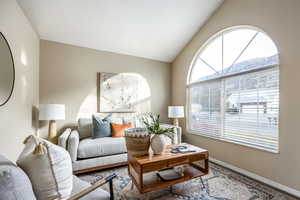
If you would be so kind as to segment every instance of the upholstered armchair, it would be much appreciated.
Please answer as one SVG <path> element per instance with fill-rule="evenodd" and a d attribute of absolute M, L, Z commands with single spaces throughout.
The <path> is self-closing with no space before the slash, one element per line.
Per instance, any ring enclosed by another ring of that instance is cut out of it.
<path fill-rule="evenodd" d="M 33 191 L 32 185 L 29 178 L 23 170 L 11 161 L 0 155 L 0 200 L 38 200 Z M 82 180 L 75 176 L 73 176 L 73 187 L 71 196 L 66 200 L 113 200 L 113 188 L 112 181 L 117 175 L 113 174 L 99 181 L 92 185 Z M 105 191 L 99 188 L 99 187 L 107 183 L 108 183 L 110 187 L 110 192 Z"/>

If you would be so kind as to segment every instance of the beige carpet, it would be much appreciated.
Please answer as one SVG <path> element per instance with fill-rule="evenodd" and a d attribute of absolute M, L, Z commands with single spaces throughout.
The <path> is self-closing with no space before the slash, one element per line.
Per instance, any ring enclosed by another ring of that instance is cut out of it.
<path fill-rule="evenodd" d="M 213 163 L 210 163 L 210 170 L 209 174 L 203 177 L 205 188 L 201 188 L 200 179 L 196 179 L 175 185 L 172 188 L 172 194 L 169 188 L 149 193 L 150 199 L 161 200 L 295 200 L 297 199 L 264 184 L 260 183 L 242 175 L 223 167 Z M 84 180 L 92 183 L 114 172 L 119 176 L 114 181 L 115 199 L 130 200 L 135 200 L 144 199 L 146 195 L 142 195 L 135 189 L 131 190 L 131 181 L 127 173 L 127 167 L 120 167 L 112 169 L 81 175 L 80 178 Z M 108 186 L 106 184 L 102 189 L 108 190 Z"/>

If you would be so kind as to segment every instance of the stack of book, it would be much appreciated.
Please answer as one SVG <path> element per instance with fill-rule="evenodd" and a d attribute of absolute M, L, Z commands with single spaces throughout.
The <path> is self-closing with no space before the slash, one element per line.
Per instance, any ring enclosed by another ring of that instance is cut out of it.
<path fill-rule="evenodd" d="M 169 169 L 161 170 L 157 172 L 158 177 L 162 180 L 164 181 L 168 181 L 175 180 L 182 177 L 183 175 L 183 174 L 178 172 L 173 169 L 175 168 L 171 168 Z"/>
<path fill-rule="evenodd" d="M 195 150 L 189 148 L 188 146 L 180 145 L 181 146 L 177 146 L 171 147 L 171 152 L 174 153 L 184 153 L 191 152 L 195 152 Z"/>

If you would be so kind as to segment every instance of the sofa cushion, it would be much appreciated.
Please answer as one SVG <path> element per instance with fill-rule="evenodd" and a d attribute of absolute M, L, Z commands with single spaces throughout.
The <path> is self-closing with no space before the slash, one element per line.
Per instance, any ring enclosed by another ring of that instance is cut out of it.
<path fill-rule="evenodd" d="M 26 139 L 25 143 L 25 147 L 18 159 L 17 163 L 26 173 L 30 179 L 32 183 L 34 192 L 38 200 L 39 199 L 46 200 L 61 199 L 65 199 L 69 197 L 71 193 L 72 189 L 72 182 L 73 178 L 72 167 L 71 159 L 69 153 L 64 149 L 47 141 L 40 138 L 33 136 L 31 136 Z"/>
<path fill-rule="evenodd" d="M 110 137 L 112 135 L 111 124 L 110 126 L 111 120 L 111 114 L 101 119 L 100 117 L 96 116 L 93 115 L 92 118 L 93 125 L 92 136 L 93 138 Z"/>
<path fill-rule="evenodd" d="M 103 138 L 98 138 L 94 139 L 90 138 L 86 138 L 80 141 L 78 148 L 78 158 L 86 158 L 104 156 L 119 154 L 127 152 L 125 141 L 125 138 L 121 137 L 114 138 L 110 137 L 105 137 Z"/>
<path fill-rule="evenodd" d="M 88 118 L 80 118 L 78 121 L 78 130 L 80 139 L 87 138 L 87 137 L 91 137 L 92 135 L 92 127 L 93 129 L 92 123 L 92 119 Z"/>
<path fill-rule="evenodd" d="M 128 161 L 127 153 L 121 153 L 123 154 L 118 154 L 107 156 L 97 157 L 85 159 L 79 159 L 72 163 L 73 170 L 76 171 L 85 169 L 98 167 L 101 166 L 110 165 L 118 163 L 124 163 Z"/>
<path fill-rule="evenodd" d="M 78 123 L 78 130 L 80 139 L 89 138 L 87 137 L 92 137 L 93 125 L 92 118 L 79 118 Z M 122 118 L 112 116 L 111 121 L 111 122 L 116 123 L 121 123 L 123 122 Z M 103 116 L 101 115 L 96 115 L 101 117 Z"/>
<path fill-rule="evenodd" d="M 15 165 L 15 164 L 4 157 L 0 155 L 0 200 L 26 200 L 24 199 L 36 200 L 32 187 L 32 185 L 28 177 L 22 169 L 21 169 Z"/>
<path fill-rule="evenodd" d="M 107 191 L 100 189 L 102 188 L 97 188 L 97 189 L 91 192 L 84 196 L 85 197 L 80 198 L 80 200 L 108 200 L 110 199 L 110 195 Z M 74 195 L 91 186 L 92 185 L 87 182 L 83 181 L 77 177 L 75 176 L 73 176 L 73 186 L 72 195 Z"/>
<path fill-rule="evenodd" d="M 124 131 L 127 129 L 132 128 L 133 128 L 133 123 L 129 122 L 131 123 L 123 124 L 119 124 L 111 123 L 112 131 L 112 137 L 124 137 L 125 135 Z"/>

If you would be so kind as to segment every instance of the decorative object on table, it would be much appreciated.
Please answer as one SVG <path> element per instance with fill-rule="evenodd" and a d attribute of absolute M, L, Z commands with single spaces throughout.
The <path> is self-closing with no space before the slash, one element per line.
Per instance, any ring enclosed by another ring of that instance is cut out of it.
<path fill-rule="evenodd" d="M 39 120 L 49 120 L 49 121 L 48 140 L 54 143 L 56 143 L 57 130 L 56 129 L 56 121 L 54 120 L 65 120 L 65 105 L 61 104 L 41 104 L 39 107 Z"/>
<path fill-rule="evenodd" d="M 146 80 L 141 75 L 133 73 L 106 73 L 102 72 L 97 74 L 98 83 L 97 88 L 98 94 L 98 112 L 123 113 L 136 113 L 134 112 L 143 113 L 151 111 L 151 95 L 150 88 Z"/>
<path fill-rule="evenodd" d="M 2 106 L 8 102 L 13 92 L 15 80 L 15 70 L 13 56 L 8 42 L 2 33 L 0 31 L 0 62 L 1 60 L 0 67 L 0 106 Z"/>
<path fill-rule="evenodd" d="M 173 136 L 174 138 L 174 128 L 162 128 L 160 125 L 160 115 L 148 114 L 149 117 L 145 116 L 143 120 L 143 123 L 146 125 L 148 132 L 154 136 L 151 139 L 151 147 L 153 151 L 154 154 L 160 154 L 163 152 L 166 145 L 170 144 L 172 143 L 168 141 L 171 139 L 171 141 Z"/>
<path fill-rule="evenodd" d="M 32 135 L 27 137 L 24 142 L 25 146 L 17 161 L 17 163 L 26 173 L 29 177 L 32 183 L 34 192 L 38 199 L 48 200 L 57 199 L 64 199 L 68 198 L 71 194 L 72 190 L 73 180 L 72 165 L 70 156 L 68 152 L 64 149 L 50 142 Z"/>
<path fill-rule="evenodd" d="M 195 150 L 188 147 L 188 146 L 183 145 L 179 145 L 177 146 L 171 147 L 171 152 L 174 153 L 182 153 L 195 152 Z"/>
<path fill-rule="evenodd" d="M 168 109 L 168 116 L 169 118 L 173 118 L 174 119 L 173 124 L 174 126 L 178 127 L 179 125 L 178 118 L 184 118 L 184 106 L 169 106 Z"/>
<path fill-rule="evenodd" d="M 92 116 L 92 127 L 93 125 L 92 133 L 92 137 L 95 138 L 107 137 L 111 137 L 112 135 L 111 124 L 110 126 L 112 115 L 110 114 L 108 115 L 102 119 L 100 117 L 93 115 Z"/>
<path fill-rule="evenodd" d="M 183 174 L 175 170 L 173 169 L 175 168 L 172 168 L 168 169 L 164 169 L 157 172 L 158 177 L 162 180 L 165 181 L 169 181 L 178 179 L 182 177 L 183 175 Z"/>
<path fill-rule="evenodd" d="M 127 129 L 135 127 L 134 126 L 132 122 L 130 122 L 126 124 L 121 124 L 111 123 L 112 133 L 112 137 L 124 137 L 125 135 L 124 131 Z"/>
<path fill-rule="evenodd" d="M 147 129 L 145 128 L 133 128 L 125 130 L 125 133 L 126 145 L 128 153 L 129 154 L 134 157 L 138 156 L 147 155 L 148 155 L 149 151 L 150 143 L 150 136 Z"/>

